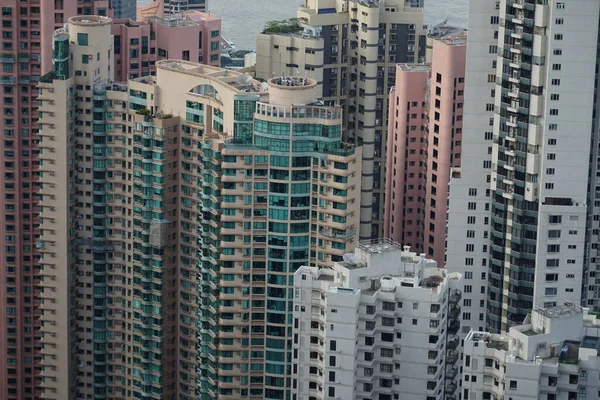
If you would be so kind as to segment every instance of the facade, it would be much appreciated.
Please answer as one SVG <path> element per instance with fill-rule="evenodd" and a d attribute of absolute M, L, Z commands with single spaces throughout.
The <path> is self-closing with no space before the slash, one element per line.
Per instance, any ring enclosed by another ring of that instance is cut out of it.
<path fill-rule="evenodd" d="M 588 315 L 588 310 L 572 305 L 565 305 L 542 309 L 534 309 L 527 324 L 511 327 L 507 335 L 502 336 L 485 332 L 471 331 L 467 336 L 464 343 L 462 399 L 500 399 L 504 398 L 533 399 L 547 399 L 551 400 L 597 398 L 600 390 L 599 368 L 600 328 L 595 315 Z"/>
<path fill-rule="evenodd" d="M 257 36 L 257 58 L 256 72 L 258 77 L 266 80 L 275 75 L 304 75 L 317 81 L 321 90 L 320 96 L 326 104 L 338 104 L 344 109 L 344 129 L 346 140 L 363 145 L 363 161 L 361 205 L 361 239 L 382 237 L 383 227 L 388 106 L 388 92 L 395 82 L 395 63 L 412 63 L 424 60 L 426 51 L 426 40 L 423 25 L 423 11 L 418 1 L 408 2 L 397 0 L 375 1 L 305 0 L 298 10 L 297 17 L 302 20 L 302 30 L 295 33 L 264 33 Z"/>
<path fill-rule="evenodd" d="M 493 107 L 482 106 L 494 101 L 497 54 L 492 51 L 498 42 L 498 31 L 499 11 L 494 2 L 472 0 L 469 5 L 468 31 L 464 99 L 461 168 L 454 170 L 449 184 L 446 263 L 449 270 L 462 273 L 464 278 L 463 299 L 462 307 L 466 317 L 462 321 L 462 337 L 472 330 L 486 331 L 486 325 L 490 222 L 491 192 L 490 188 L 491 172 L 491 161 L 494 115 Z M 473 251 L 466 255 L 466 244 L 473 245 Z"/>
<path fill-rule="evenodd" d="M 156 61 L 169 58 L 196 61 L 215 66 L 220 66 L 220 50 L 221 20 L 209 14 L 196 11 L 190 11 L 164 19 L 157 17 L 147 17 L 142 21 L 133 21 L 129 19 L 114 19 L 112 30 L 115 43 L 115 80 L 120 82 L 135 78 L 154 74 Z"/>
<path fill-rule="evenodd" d="M 425 253 L 440 265 L 445 265 L 445 250 L 448 185 L 452 169 L 460 167 L 466 50 L 466 38 L 462 31 L 447 34 L 439 33 L 432 39 L 432 61 L 430 65 L 416 64 L 399 64 L 396 68 L 396 85 L 390 90 L 386 178 L 386 190 L 384 228 L 384 236 Z"/>
<path fill-rule="evenodd" d="M 199 205 L 203 212 L 199 243 L 199 272 L 202 276 L 198 309 L 201 340 L 198 362 L 201 399 L 220 398 L 288 399 L 291 364 L 291 302 L 294 272 L 304 264 L 330 269 L 345 253 L 353 250 L 358 234 L 361 149 L 344 145 L 341 135 L 342 116 L 340 107 L 326 107 L 315 101 L 317 94 L 316 81 L 304 78 L 274 78 L 268 82 L 268 97 L 252 91 L 234 96 L 234 113 L 233 138 L 222 135 L 207 136 L 202 149 L 203 172 L 202 201 Z M 210 125 L 210 109 L 198 99 L 187 105 L 190 117 L 202 123 L 204 117 Z M 221 120 L 232 122 L 232 109 L 225 109 Z M 220 278 L 220 288 L 214 284 Z M 219 304 L 218 312 L 212 305 Z M 213 124 L 218 121 L 215 113 Z"/>
<path fill-rule="evenodd" d="M 38 286 L 39 256 L 36 246 L 39 231 L 38 208 L 38 174 L 37 119 L 37 85 L 41 75 L 52 67 L 52 32 L 63 25 L 69 17 L 78 14 L 108 14 L 108 1 L 38 1 L 18 2 L 5 0 L 0 2 L 2 25 L 2 43 L 0 87 L 2 103 L 0 123 L 2 138 L 0 145 L 2 160 L 0 167 L 0 207 L 3 222 L 0 226 L 0 279 L 3 283 L 0 287 L 0 318 L 4 321 L 0 330 L 0 392 L 0 398 L 9 400 L 38 398 L 39 392 L 35 387 L 40 368 L 39 342 L 40 336 Z"/>
<path fill-rule="evenodd" d="M 285 335 L 291 327 L 291 312 L 285 299 L 291 289 L 293 272 L 301 265 L 331 266 L 355 246 L 358 228 L 361 150 L 341 141 L 341 109 L 316 102 L 316 82 L 302 78 L 274 78 L 266 88 L 248 76 L 188 61 L 156 61 L 156 76 L 142 76 L 121 84 L 114 83 L 112 23 L 108 17 L 78 17 L 54 34 L 54 70 L 40 79 L 40 237 L 37 243 L 40 253 L 42 388 L 41 399 L 87 398 L 194 399 L 199 398 L 284 398 L 289 375 Z M 248 365 L 248 351 L 267 355 Z"/>
<path fill-rule="evenodd" d="M 114 18 L 126 18 L 130 19 L 135 20 L 137 13 L 137 0 L 110 0 L 109 5 L 110 8 L 113 12 Z"/>
<path fill-rule="evenodd" d="M 590 159 L 596 146 L 595 105 L 596 54 L 588 50 L 597 47 L 598 21 L 600 5 L 595 1 L 582 0 L 565 6 L 563 2 L 544 4 L 501 2 L 499 10 L 490 10 L 492 22 L 499 22 L 497 44 L 488 46 L 473 44 L 472 52 L 489 55 L 496 74 L 488 74 L 487 81 L 495 81 L 488 100 L 483 101 L 484 90 L 474 90 L 466 106 L 466 119 L 469 112 L 477 113 L 463 141 L 463 154 L 468 152 L 475 159 L 463 162 L 460 179 L 451 183 L 448 254 L 448 265 L 454 268 L 474 269 L 473 275 L 488 273 L 488 328 L 493 331 L 505 330 L 513 324 L 521 322 L 533 306 L 548 307 L 562 301 L 594 303 L 595 271 L 588 272 L 590 263 L 597 259 L 589 255 L 595 247 L 594 230 L 589 231 L 593 220 L 594 209 L 590 202 L 595 196 L 595 185 L 589 179 Z M 484 108 L 495 113 L 489 117 L 488 131 L 475 130 L 483 122 Z M 485 190 L 485 216 L 478 216 L 480 207 L 477 198 Z M 483 85 L 483 70 L 473 70 L 473 82 Z M 473 225 L 484 224 L 484 243 Z M 465 257 L 461 250 L 466 247 L 474 249 L 473 257 Z M 476 2 L 473 12 L 484 6 Z M 489 257 L 489 265 L 478 266 Z M 581 88 L 576 96 L 570 89 Z M 485 256 L 479 262 L 479 249 Z M 474 296 L 471 303 L 476 303 L 479 296 Z M 490 160 L 481 160 L 488 153 Z M 478 170 L 476 178 L 471 170 Z M 462 173 L 469 174 L 466 181 Z M 592 172 L 597 169 L 594 162 Z"/>
<path fill-rule="evenodd" d="M 437 267 L 436 262 L 387 240 L 357 245 L 354 256 L 334 265 L 333 269 L 320 269 L 313 267 L 301 267 L 294 275 L 294 309 L 292 387 L 292 399 L 402 399 L 414 400 L 454 398 L 460 378 L 457 363 L 459 356 L 457 349 L 460 343 L 458 336 L 462 277 Z"/>
<path fill-rule="evenodd" d="M 207 12 L 207 0 L 156 0 L 145 6 L 137 7 L 137 19 L 140 20 L 145 17 L 154 17 L 165 18 L 165 16 L 175 15 L 185 11 L 192 11 Z"/>

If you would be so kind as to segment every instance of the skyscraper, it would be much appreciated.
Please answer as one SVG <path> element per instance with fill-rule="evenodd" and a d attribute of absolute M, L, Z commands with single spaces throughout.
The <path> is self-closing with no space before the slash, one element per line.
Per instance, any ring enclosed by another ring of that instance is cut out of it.
<path fill-rule="evenodd" d="M 285 33 L 267 31 L 257 36 L 257 77 L 267 79 L 279 74 L 294 75 L 299 72 L 317 81 L 321 90 L 320 95 L 325 103 L 340 105 L 344 111 L 344 131 L 348 141 L 359 143 L 363 145 L 363 158 L 360 239 L 378 238 L 383 235 L 383 224 L 388 108 L 388 91 L 395 84 L 395 63 L 408 63 L 424 61 L 426 51 L 426 39 L 423 27 L 423 11 L 418 1 L 389 0 L 381 1 L 305 0 L 296 14 L 302 22 L 298 30 Z"/>
<path fill-rule="evenodd" d="M 287 299 L 293 284 L 292 274 L 301 265 L 329 266 L 353 249 L 358 233 L 360 150 L 341 141 L 341 109 L 316 102 L 316 81 L 304 78 L 277 78 L 264 85 L 248 76 L 188 61 L 156 61 L 156 76 L 142 76 L 121 84 L 114 83 L 114 53 L 110 18 L 88 16 L 71 18 L 68 27 L 54 32 L 54 70 L 40 79 L 40 238 L 37 245 L 40 250 L 42 398 L 99 398 L 198 399 L 197 382 L 204 398 L 285 398 L 291 353 L 287 338 L 292 314 Z"/>
<path fill-rule="evenodd" d="M 233 109 L 224 109 L 224 114 L 214 114 L 212 124 L 230 124 L 234 112 L 233 138 L 220 135 L 206 136 L 203 148 L 203 176 L 201 209 L 202 215 L 199 244 L 200 271 L 199 332 L 202 347 L 199 352 L 200 386 L 203 400 L 217 396 L 224 399 L 250 398 L 261 399 L 289 399 L 292 352 L 291 345 L 293 280 L 295 271 L 306 264 L 328 269 L 347 252 L 352 251 L 358 236 L 358 226 L 361 156 L 360 148 L 343 144 L 341 134 L 341 107 L 328 107 L 314 100 L 318 93 L 315 80 L 297 77 L 277 77 L 268 81 L 268 97 L 252 91 L 233 95 Z M 187 104 L 189 118 L 199 123 L 210 124 L 210 104 L 198 99 Z M 224 97 L 224 90 L 217 87 L 217 91 Z"/>
<path fill-rule="evenodd" d="M 428 38 L 432 43 L 432 61 L 430 65 L 416 64 L 399 64 L 396 69 L 396 85 L 390 90 L 386 180 L 386 190 L 384 224 L 384 236 L 426 254 L 440 265 L 445 265 L 445 254 L 448 182 L 453 168 L 460 167 L 466 50 L 466 37 L 461 29 L 444 27 Z"/>
<path fill-rule="evenodd" d="M 513 324 L 522 322 L 530 309 L 537 306 L 550 307 L 566 301 L 579 303 L 583 300 L 595 304 L 593 297 L 595 271 L 588 271 L 591 263 L 595 263 L 596 234 L 595 183 L 597 135 L 596 115 L 598 24 L 600 4 L 592 0 L 535 2 L 523 1 L 501 1 L 497 10 L 482 1 L 474 1 L 471 6 L 473 31 L 470 27 L 468 55 L 463 158 L 460 177 L 450 184 L 450 212 L 448 228 L 448 264 L 450 268 L 472 272 L 473 283 L 465 293 L 474 293 L 469 305 L 477 308 L 478 320 L 483 321 L 486 278 L 488 282 L 487 304 L 488 328 L 494 331 L 505 330 Z"/>
<path fill-rule="evenodd" d="M 39 373 L 39 341 L 40 337 L 39 304 L 37 286 L 39 282 L 38 271 L 39 254 L 36 249 L 39 223 L 37 206 L 39 185 L 38 181 L 37 110 L 37 84 L 41 75 L 52 67 L 52 32 L 63 25 L 69 17 L 78 14 L 107 14 L 108 1 L 36 1 L 18 2 L 5 0 L 0 2 L 2 17 L 2 44 L 0 85 L 2 93 L 0 153 L 2 157 L 0 168 L 0 208 L 2 216 L 0 227 L 0 279 L 3 283 L 0 287 L 0 300 L 3 304 L 0 313 L 3 322 L 0 331 L 0 388 L 0 398 L 12 400 L 37 398 L 39 394 L 35 389 L 36 377 Z"/>

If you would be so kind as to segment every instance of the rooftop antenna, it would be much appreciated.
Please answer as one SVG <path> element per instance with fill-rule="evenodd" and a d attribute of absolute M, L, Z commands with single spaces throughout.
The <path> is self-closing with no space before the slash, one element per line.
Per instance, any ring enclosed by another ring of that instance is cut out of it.
<path fill-rule="evenodd" d="M 248 86 L 252 83 L 253 79 L 249 74 L 242 74 L 237 76 L 236 80 L 238 84 L 244 87 Z"/>

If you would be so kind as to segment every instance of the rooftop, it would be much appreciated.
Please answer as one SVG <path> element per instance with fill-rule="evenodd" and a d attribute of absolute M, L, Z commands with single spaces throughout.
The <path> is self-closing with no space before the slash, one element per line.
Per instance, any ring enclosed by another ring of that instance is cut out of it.
<path fill-rule="evenodd" d="M 69 18 L 69 23 L 76 25 L 107 25 L 112 23 L 112 19 L 108 17 L 102 16 L 97 16 L 87 15 L 85 16 L 76 16 Z"/>
<path fill-rule="evenodd" d="M 376 254 L 385 252 L 402 251 L 409 251 L 409 247 L 406 246 L 404 247 L 398 243 L 388 238 L 382 239 L 377 239 L 362 241 L 357 244 L 356 247 L 366 253 L 371 254 Z"/>
<path fill-rule="evenodd" d="M 404 64 L 397 64 L 397 65 L 402 71 L 409 72 L 427 72 L 431 70 L 431 66 L 430 65 L 422 64 L 408 64 L 402 63 Z"/>
<path fill-rule="evenodd" d="M 562 305 L 549 308 L 541 309 L 543 308 L 536 308 L 533 310 L 541 315 L 551 319 L 555 319 L 573 316 L 574 315 L 583 315 L 583 308 L 579 306 L 572 303 L 566 303 Z"/>
<path fill-rule="evenodd" d="M 450 46 L 466 46 L 467 42 L 467 37 L 468 36 L 460 34 L 462 35 L 453 36 L 453 35 L 446 36 L 436 39 L 437 40 Z"/>
<path fill-rule="evenodd" d="M 503 336 L 498 335 L 485 332 L 475 331 L 471 331 L 464 340 L 471 341 L 479 343 L 483 342 L 487 348 L 493 349 L 501 351 L 508 351 L 508 340 Z"/>
<path fill-rule="evenodd" d="M 148 20 L 167 27 L 182 27 L 197 26 L 197 23 L 187 21 L 183 16 L 177 15 L 170 15 L 163 18 L 154 16 L 148 18 Z"/>
<path fill-rule="evenodd" d="M 241 93 L 248 92 L 266 92 L 265 85 L 248 75 L 234 71 L 206 65 L 190 61 L 166 59 L 156 62 L 156 69 L 165 69 L 173 71 L 177 71 L 197 76 L 202 76 L 206 78 L 217 80 L 237 90 Z"/>

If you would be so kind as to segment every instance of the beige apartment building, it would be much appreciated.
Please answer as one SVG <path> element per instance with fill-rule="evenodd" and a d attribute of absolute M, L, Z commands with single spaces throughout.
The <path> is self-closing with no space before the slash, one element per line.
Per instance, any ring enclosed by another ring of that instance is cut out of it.
<path fill-rule="evenodd" d="M 280 33 L 276 32 L 262 33 L 257 36 L 256 77 L 264 80 L 281 75 L 302 75 L 316 80 L 320 89 L 320 97 L 327 105 L 334 104 L 342 106 L 344 117 L 344 137 L 347 141 L 363 145 L 360 239 L 378 238 L 383 236 L 383 228 L 386 152 L 388 117 L 388 92 L 395 83 L 395 64 L 400 63 L 412 63 L 424 61 L 426 53 L 426 32 L 423 25 L 423 13 L 422 2 L 415 1 L 393 0 L 376 1 L 372 0 L 304 0 L 297 12 L 301 27 L 297 32 Z"/>
<path fill-rule="evenodd" d="M 291 352 L 286 336 L 291 330 L 291 306 L 287 300 L 293 290 L 293 274 L 300 265 L 331 266 L 354 248 L 358 236 L 361 148 L 342 143 L 342 111 L 339 106 L 329 107 L 318 101 L 317 81 L 300 77 L 275 78 L 264 84 L 245 75 L 188 61 L 156 61 L 156 75 L 137 78 L 125 83 L 113 83 L 111 24 L 109 17 L 73 17 L 67 27 L 53 33 L 54 70 L 40 79 L 40 218 L 42 353 L 42 395 L 43 399 L 191 399 L 286 398 Z"/>

